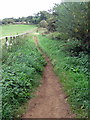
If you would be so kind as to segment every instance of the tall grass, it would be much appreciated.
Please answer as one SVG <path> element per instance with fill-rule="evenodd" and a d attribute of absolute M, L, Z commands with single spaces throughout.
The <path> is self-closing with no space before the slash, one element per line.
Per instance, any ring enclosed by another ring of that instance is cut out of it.
<path fill-rule="evenodd" d="M 83 55 L 83 53 L 82 52 L 80 57 L 78 57 L 70 56 L 66 50 L 66 48 L 68 44 L 68 41 L 67 43 L 61 40 L 51 40 L 50 38 L 43 36 L 39 36 L 39 44 L 40 46 L 46 53 L 50 58 L 54 67 L 54 69 L 56 73 L 59 77 L 60 78 L 60 82 L 63 84 L 65 92 L 66 92 L 68 101 L 69 101 L 73 111 L 75 112 L 78 118 L 83 118 L 88 116 L 88 84 L 88 56 Z"/>

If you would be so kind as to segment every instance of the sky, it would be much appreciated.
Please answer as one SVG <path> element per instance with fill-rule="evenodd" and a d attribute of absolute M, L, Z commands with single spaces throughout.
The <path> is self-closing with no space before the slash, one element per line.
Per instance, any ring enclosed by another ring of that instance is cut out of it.
<path fill-rule="evenodd" d="M 61 0 L 1 0 L 0 3 L 0 19 L 6 18 L 10 18 L 12 17 L 16 18 L 21 17 L 25 17 L 36 14 L 37 13 L 40 11 L 46 10 L 46 11 L 53 8 L 54 4 L 57 3 L 61 3 Z"/>

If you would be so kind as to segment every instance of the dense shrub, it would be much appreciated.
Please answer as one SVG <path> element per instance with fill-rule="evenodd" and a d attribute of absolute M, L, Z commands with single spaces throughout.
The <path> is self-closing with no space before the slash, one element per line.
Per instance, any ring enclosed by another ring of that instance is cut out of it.
<path fill-rule="evenodd" d="M 83 51 L 83 47 L 81 43 L 78 39 L 74 38 L 71 38 L 67 39 L 67 41 L 64 45 L 64 51 L 66 51 L 72 56 L 79 56 L 79 53 Z"/>
<path fill-rule="evenodd" d="M 88 51 L 88 46 L 90 42 L 89 27 L 89 19 L 88 14 L 90 10 L 89 4 L 90 5 L 88 2 L 63 2 L 65 3 L 61 3 L 59 6 L 59 4 L 55 5 L 54 9 L 54 13 L 56 17 L 56 21 L 57 31 L 60 32 L 66 33 L 70 36 L 68 37 L 73 37 L 79 39 L 82 44 L 83 48 Z"/>
<path fill-rule="evenodd" d="M 56 19 L 53 17 L 51 17 L 47 19 L 47 23 L 48 23 L 47 27 L 48 31 L 52 32 L 56 31 Z"/>
<path fill-rule="evenodd" d="M 80 38 L 85 39 L 86 35 L 87 37 L 88 31 L 88 8 L 89 10 L 88 3 L 86 2 L 75 2 L 77 3 L 73 2 L 69 2 L 71 3 L 65 2 L 67 3 L 63 3 L 59 5 L 56 5 L 54 8 L 55 12 L 57 16 L 58 21 L 57 22 L 57 26 L 59 31 L 67 32 L 70 36 Z"/>
<path fill-rule="evenodd" d="M 40 27 L 47 28 L 47 22 L 44 20 L 43 19 L 40 23 Z"/>
<path fill-rule="evenodd" d="M 49 38 L 56 40 L 62 40 L 67 41 L 68 37 L 69 36 L 65 33 L 57 32 L 53 32 L 49 34 Z"/>

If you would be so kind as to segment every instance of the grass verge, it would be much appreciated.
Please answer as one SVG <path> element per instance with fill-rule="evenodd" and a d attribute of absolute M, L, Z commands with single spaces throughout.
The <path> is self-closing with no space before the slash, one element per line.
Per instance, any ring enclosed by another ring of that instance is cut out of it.
<path fill-rule="evenodd" d="M 84 118 L 88 116 L 88 75 L 87 68 L 84 63 L 88 62 L 87 61 L 87 56 L 81 57 L 80 58 L 76 57 L 72 57 L 66 52 L 68 51 L 64 51 L 64 49 L 67 44 L 67 43 L 64 42 L 59 40 L 52 40 L 50 39 L 46 36 L 39 36 L 39 44 L 40 46 L 46 53 L 50 58 L 54 67 L 54 69 L 56 73 L 60 78 L 60 82 L 63 84 L 64 88 L 65 91 L 68 97 L 67 98 L 70 104 L 72 109 L 75 113 L 77 118 Z"/>

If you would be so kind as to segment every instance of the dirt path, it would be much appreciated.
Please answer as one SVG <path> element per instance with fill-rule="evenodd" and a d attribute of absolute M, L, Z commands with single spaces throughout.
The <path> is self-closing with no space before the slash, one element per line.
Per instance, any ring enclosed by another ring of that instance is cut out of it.
<path fill-rule="evenodd" d="M 62 87 L 59 82 L 58 78 L 55 74 L 53 70 L 53 68 L 50 61 L 48 57 L 44 55 L 45 57 L 46 62 L 47 60 L 47 64 L 45 68 L 43 73 L 42 84 L 38 89 L 37 93 L 36 91 L 36 96 L 38 96 L 34 98 L 29 101 L 28 107 L 26 112 L 23 116 L 23 118 L 73 118 L 75 117 L 73 113 L 71 113 L 69 105 L 67 102 L 66 97 L 63 91 L 62 92 Z M 34 39 L 37 46 L 38 46 L 38 40 L 36 36 L 35 35 Z"/>

